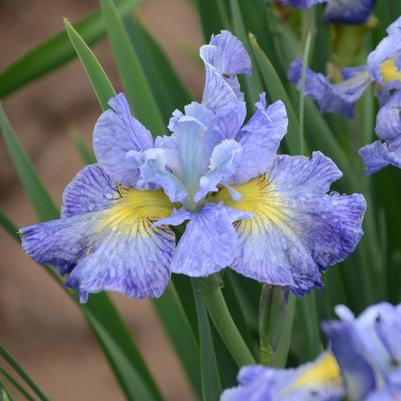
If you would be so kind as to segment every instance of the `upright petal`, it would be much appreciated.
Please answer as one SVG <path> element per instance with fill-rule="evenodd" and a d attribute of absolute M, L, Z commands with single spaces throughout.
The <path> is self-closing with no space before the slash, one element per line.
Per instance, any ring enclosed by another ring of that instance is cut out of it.
<path fill-rule="evenodd" d="M 86 302 L 88 294 L 108 290 L 117 291 L 129 296 L 137 298 L 148 296 L 156 297 L 161 295 L 169 279 L 169 268 L 175 245 L 175 234 L 166 226 L 152 227 L 153 222 L 166 217 L 171 214 L 173 208 L 163 191 L 142 191 L 120 187 L 114 187 L 114 192 L 109 192 L 113 185 L 111 180 L 97 164 L 84 169 L 67 188 L 64 197 L 64 215 L 61 219 L 35 225 L 21 230 L 23 248 L 30 257 L 40 264 L 49 264 L 57 268 L 61 275 L 71 273 L 66 284 L 78 290 L 82 302 Z"/>
<path fill-rule="evenodd" d="M 246 108 L 237 77 L 238 74 L 251 74 L 251 64 L 250 59 L 242 43 L 228 31 L 222 31 L 219 35 L 213 36 L 209 45 L 202 46 L 200 50 L 200 55 L 205 64 L 206 76 L 202 103 L 214 112 L 218 118 L 218 123 L 221 130 L 226 138 L 233 138 L 238 132 L 246 116 Z"/>
<path fill-rule="evenodd" d="M 277 101 L 270 106 L 266 106 L 265 93 L 260 94 L 260 100 L 256 105 L 256 110 L 254 114 L 238 135 L 237 140 L 242 147 L 242 155 L 235 179 L 235 184 L 240 184 L 266 172 L 271 166 L 276 156 L 281 141 L 287 131 L 288 123 L 288 119 L 285 107 L 281 101 Z"/>
<path fill-rule="evenodd" d="M 340 371 L 332 354 L 328 353 L 324 353 L 314 362 L 303 365 L 296 369 L 276 369 L 260 366 L 248 366 L 241 369 L 238 378 L 239 386 L 225 391 L 221 397 L 221 401 L 315 401 L 342 401 L 344 394 Z"/>
<path fill-rule="evenodd" d="M 360 24 L 366 22 L 372 12 L 375 5 L 375 0 L 330 0 L 325 8 L 324 17 L 324 22 L 331 23 Z"/>
<path fill-rule="evenodd" d="M 333 84 L 329 82 L 328 78 L 322 74 L 316 73 L 307 67 L 306 71 L 305 86 L 305 96 L 317 101 L 321 110 L 325 112 L 335 112 L 343 115 L 347 117 L 353 117 L 354 105 L 361 96 L 371 81 L 368 71 L 364 70 L 359 74 L 355 74 L 350 78 L 342 82 Z M 289 68 L 288 73 L 288 79 L 297 85 L 299 89 L 301 83 L 302 73 L 302 60 L 296 59 Z"/>
<path fill-rule="evenodd" d="M 241 158 L 242 148 L 239 143 L 231 139 L 226 139 L 215 147 L 210 159 L 209 171 L 200 178 L 200 188 L 197 192 L 194 197 L 195 202 L 198 202 L 206 196 L 210 192 L 217 192 L 219 184 L 227 185 L 231 181 L 238 169 Z"/>
<path fill-rule="evenodd" d="M 93 138 L 93 145 L 97 160 L 101 166 L 112 178 L 116 182 L 128 186 L 135 186 L 139 174 L 138 165 L 132 156 L 132 152 L 140 152 L 153 147 L 153 140 L 149 131 L 136 119 L 131 114 L 128 102 L 124 94 L 121 93 L 109 100 L 110 109 L 104 112 L 98 119 L 94 129 Z"/>
<path fill-rule="evenodd" d="M 303 157 L 279 156 L 268 173 L 246 183 L 233 188 L 243 196 L 240 202 L 233 201 L 227 191 L 223 189 L 215 196 L 215 201 L 223 201 L 227 206 L 252 213 L 253 217 L 248 220 L 235 223 L 239 239 L 239 249 L 231 267 L 244 275 L 269 284 L 287 286 L 297 295 L 302 295 L 314 288 L 322 286 L 321 271 L 336 263 L 343 260 L 354 251 L 363 233 L 361 226 L 366 205 L 362 195 L 325 195 L 332 181 L 338 178 L 340 173 L 331 160 L 319 153 L 315 153 L 310 161 Z"/>
<path fill-rule="evenodd" d="M 206 204 L 199 212 L 193 213 L 191 219 L 187 224 L 184 232 L 177 246 L 171 267 L 171 272 L 184 274 L 193 277 L 207 276 L 214 273 L 231 264 L 237 244 L 237 236 L 232 224 L 233 220 L 231 215 L 227 211 L 222 204 L 217 205 L 211 204 Z"/>
<path fill-rule="evenodd" d="M 371 74 L 375 81 L 386 88 L 395 89 L 401 89 L 401 73 L 400 69 L 401 55 L 401 16 L 395 22 L 391 24 L 387 30 L 388 34 L 378 45 L 375 50 L 370 53 L 368 59 L 368 67 Z"/>

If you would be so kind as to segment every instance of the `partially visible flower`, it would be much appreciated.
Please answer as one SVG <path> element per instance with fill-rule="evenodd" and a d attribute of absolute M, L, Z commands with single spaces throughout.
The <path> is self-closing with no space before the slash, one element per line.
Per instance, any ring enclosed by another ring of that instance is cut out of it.
<path fill-rule="evenodd" d="M 331 349 L 340 367 L 345 384 L 346 392 L 349 399 L 355 401 L 392 401 L 401 400 L 401 305 L 395 306 L 385 303 L 370 306 L 362 315 L 355 319 L 352 313 L 344 306 L 337 307 L 336 312 L 342 320 L 323 323 L 323 329 L 330 342 Z"/>
<path fill-rule="evenodd" d="M 314 5 L 319 4 L 325 3 L 331 0 L 273 0 L 286 6 L 289 6 L 303 9 L 308 8 Z"/>
<path fill-rule="evenodd" d="M 324 15 L 324 22 L 331 23 L 360 24 L 366 22 L 371 14 L 375 5 L 375 0 L 330 0 L 325 8 Z"/>
<path fill-rule="evenodd" d="M 323 329 L 329 339 L 330 351 L 324 353 L 314 362 L 303 365 L 296 369 L 277 369 L 260 366 L 250 366 L 242 368 L 238 376 L 239 386 L 225 391 L 220 401 L 341 401 L 345 399 L 352 401 L 401 401 L 401 305 L 395 307 L 389 304 L 383 303 L 368 308 L 359 318 L 355 319 L 351 312 L 342 305 L 335 310 L 342 320 L 323 323 Z"/>
<path fill-rule="evenodd" d="M 344 389 L 339 368 L 333 354 L 328 352 L 323 354 L 314 362 L 305 364 L 296 369 L 277 369 L 261 366 L 248 366 L 241 369 L 238 376 L 239 386 L 231 389 L 225 390 L 221 397 L 221 401 L 341 401 L 344 396 Z"/>
<path fill-rule="evenodd" d="M 305 95 L 317 101 L 322 111 L 339 113 L 347 117 L 352 117 L 354 112 L 354 106 L 371 82 L 375 84 L 375 90 L 381 104 L 382 108 L 378 115 L 376 127 L 376 133 L 383 142 L 378 141 L 361 149 L 361 154 L 365 161 L 367 174 L 372 173 L 390 164 L 400 167 L 400 152 L 401 132 L 398 128 L 399 126 L 400 96 L 396 93 L 392 95 L 392 92 L 401 90 L 401 17 L 388 27 L 388 36 L 381 41 L 374 51 L 370 53 L 366 66 L 348 68 L 342 69 L 343 81 L 336 83 L 331 83 L 328 77 L 307 68 L 305 87 Z M 300 85 L 302 73 L 302 61 L 298 58 L 289 66 L 288 77 L 290 81 Z"/>
<path fill-rule="evenodd" d="M 154 222 L 171 214 L 173 206 L 166 195 L 160 190 L 138 190 L 137 185 L 139 174 L 138 156 L 145 150 L 153 148 L 153 138 L 145 127 L 132 117 L 125 95 L 120 94 L 109 101 L 110 109 L 103 113 L 97 122 L 94 132 L 94 148 L 98 163 L 88 166 L 81 170 L 64 191 L 62 211 L 60 219 L 34 225 L 20 230 L 23 249 L 32 259 L 41 264 L 49 264 L 57 268 L 61 275 L 69 274 L 66 285 L 75 289 L 79 292 L 81 302 L 86 302 L 89 294 L 107 290 L 120 292 L 128 296 L 138 298 L 147 296 L 158 297 L 164 292 L 170 277 L 169 269 L 175 246 L 175 236 L 171 229 L 164 225 L 156 227 L 152 226 Z"/>

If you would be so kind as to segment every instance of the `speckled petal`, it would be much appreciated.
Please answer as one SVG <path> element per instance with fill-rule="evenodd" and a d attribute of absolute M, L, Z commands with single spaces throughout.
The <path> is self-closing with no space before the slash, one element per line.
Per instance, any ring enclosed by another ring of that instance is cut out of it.
<path fill-rule="evenodd" d="M 325 112 L 335 112 L 343 115 L 347 117 L 352 117 L 354 112 L 354 105 L 361 96 L 371 81 L 370 75 L 367 70 L 362 70 L 361 74 L 356 74 L 344 81 L 334 84 L 330 83 L 327 77 L 322 74 L 314 72 L 308 66 L 306 70 L 305 87 L 305 96 L 318 102 L 321 110 Z M 288 72 L 288 77 L 289 81 L 295 83 L 299 89 L 301 82 L 303 61 L 297 58 L 290 66 Z"/>
<path fill-rule="evenodd" d="M 136 119 L 132 116 L 128 102 L 124 94 L 121 93 L 109 100 L 110 109 L 106 110 L 98 119 L 94 129 L 93 138 L 93 145 L 97 160 L 101 166 L 112 178 L 116 182 L 128 186 L 135 186 L 139 175 L 138 166 L 135 160 L 129 152 L 140 152 L 146 149 L 153 147 L 153 140 L 149 131 Z"/>
<path fill-rule="evenodd" d="M 175 273 L 179 273 L 194 277 L 206 276 L 214 273 L 229 265 L 232 261 L 237 244 L 237 236 L 232 223 L 232 218 L 222 204 L 217 205 L 213 204 L 207 204 L 198 212 L 192 214 L 191 219 L 187 224 L 184 233 L 179 242 L 172 262 L 171 271 Z"/>
<path fill-rule="evenodd" d="M 254 114 L 248 122 L 242 129 L 238 137 L 236 138 L 242 147 L 242 155 L 235 179 L 235 184 L 240 184 L 266 172 L 271 166 L 274 160 L 281 141 L 287 131 L 288 123 L 288 119 L 285 107 L 281 101 L 277 101 L 271 105 L 267 106 L 264 92 L 260 96 L 260 100 L 256 105 L 256 110 Z"/>

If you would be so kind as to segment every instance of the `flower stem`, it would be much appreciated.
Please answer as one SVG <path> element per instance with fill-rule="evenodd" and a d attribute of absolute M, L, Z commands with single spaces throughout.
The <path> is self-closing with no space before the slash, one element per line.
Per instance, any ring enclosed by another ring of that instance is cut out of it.
<path fill-rule="evenodd" d="M 233 358 L 239 367 L 256 363 L 255 359 L 246 344 L 237 328 L 229 311 L 221 290 L 221 279 L 218 273 L 212 275 L 201 279 L 200 278 L 203 298 L 209 314 L 213 322 L 216 329 Z"/>

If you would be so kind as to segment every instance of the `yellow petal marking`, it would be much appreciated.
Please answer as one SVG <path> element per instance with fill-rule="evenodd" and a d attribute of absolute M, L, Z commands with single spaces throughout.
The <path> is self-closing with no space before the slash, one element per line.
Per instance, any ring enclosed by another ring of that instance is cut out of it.
<path fill-rule="evenodd" d="M 315 364 L 310 368 L 305 371 L 296 381 L 291 388 L 294 389 L 311 384 L 315 383 L 324 385 L 325 384 L 336 383 L 341 381 L 341 376 L 340 369 L 333 354 L 329 352 Z"/>
<path fill-rule="evenodd" d="M 233 186 L 233 189 L 239 192 L 242 198 L 240 201 L 233 200 L 229 192 L 226 188 L 222 188 L 213 198 L 215 202 L 223 201 L 225 205 L 231 208 L 252 213 L 254 217 L 237 223 L 237 228 L 240 223 L 242 229 L 247 230 L 258 231 L 259 229 L 264 230 L 265 224 L 274 224 L 287 231 L 289 228 L 286 223 L 290 217 L 291 211 L 286 208 L 283 200 L 273 183 L 269 181 L 266 175 L 262 175 L 241 185 Z"/>
<path fill-rule="evenodd" d="M 396 80 L 401 82 L 401 71 L 399 71 L 393 59 L 386 59 L 381 65 L 381 72 L 383 80 L 384 84 L 385 83 Z"/>
<path fill-rule="evenodd" d="M 162 190 L 154 191 L 147 190 L 141 191 L 137 189 L 119 187 L 116 193 L 117 198 L 108 209 L 102 210 L 97 226 L 98 231 L 106 229 L 113 230 L 117 230 L 122 233 L 127 234 L 137 230 L 149 229 L 153 222 L 171 215 L 173 209 L 173 205 L 169 200 Z"/>

